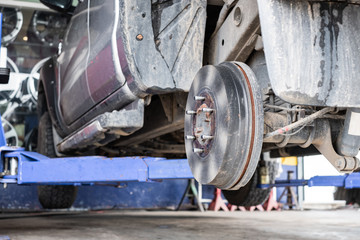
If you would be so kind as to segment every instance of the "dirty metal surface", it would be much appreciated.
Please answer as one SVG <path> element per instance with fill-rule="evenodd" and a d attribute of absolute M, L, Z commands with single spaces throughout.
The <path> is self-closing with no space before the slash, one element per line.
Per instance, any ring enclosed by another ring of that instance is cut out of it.
<path fill-rule="evenodd" d="M 208 44 L 208 49 L 206 49 L 205 58 L 206 63 L 215 65 L 225 61 L 239 61 L 244 62 L 252 52 L 255 46 L 258 37 L 260 33 L 260 23 L 257 2 L 252 0 L 239 0 L 217 32 L 213 35 Z"/>
<path fill-rule="evenodd" d="M 120 6 L 120 30 L 125 47 L 126 55 L 129 68 L 134 77 L 134 81 L 128 83 L 130 88 L 143 94 L 154 93 L 167 93 L 179 90 L 188 91 L 192 79 L 198 70 L 202 67 L 202 62 L 206 16 L 206 0 L 192 1 L 188 0 L 182 1 L 147 1 L 138 0 L 134 1 L 121 1 Z"/>
<path fill-rule="evenodd" d="M 198 154 L 202 157 L 206 157 L 209 152 L 211 148 L 213 143 L 213 139 L 203 139 L 202 136 L 209 136 L 213 137 L 215 133 L 216 119 L 216 112 L 204 112 L 203 109 L 205 108 L 215 109 L 216 107 L 212 96 L 210 95 L 213 94 L 206 89 L 202 91 L 197 95 L 206 98 L 202 101 L 197 101 L 195 107 L 196 111 L 196 115 L 194 115 L 193 120 L 193 130 L 194 128 L 193 134 L 196 138 L 193 144 L 195 148 L 200 148 L 204 150 L 203 152 Z"/>
<path fill-rule="evenodd" d="M 204 184 L 211 184 L 223 189 L 237 189 L 245 184 L 249 181 L 255 170 L 259 159 L 262 144 L 263 124 L 263 120 L 261 91 L 256 82 L 255 77 L 250 68 L 244 64 L 240 63 L 224 63 L 217 66 L 206 66 L 202 68 L 196 76 L 188 96 L 187 108 L 187 113 L 185 116 L 185 134 L 186 138 L 185 142 L 187 157 L 194 176 L 198 181 Z M 209 143 L 198 140 L 197 131 L 203 135 L 203 132 L 214 133 Z M 209 114 L 210 119 L 200 110 L 205 108 L 205 106 L 214 106 L 213 111 Z M 199 129 L 200 124 L 208 125 L 208 127 Z M 200 104 L 196 98 L 203 97 Z M 210 100 L 210 95 L 214 103 L 212 104 Z M 214 132 L 212 125 L 214 120 Z"/>
<path fill-rule="evenodd" d="M 360 71 L 356 63 L 360 62 L 360 45 L 359 41 L 360 29 L 360 7 L 357 1 L 302 1 L 292 0 L 288 1 L 272 0 L 258 0 L 260 18 L 266 58 L 268 67 L 271 84 L 276 95 L 288 102 L 296 104 L 323 106 L 360 107 L 360 101 L 358 97 L 360 86 L 357 82 Z"/>

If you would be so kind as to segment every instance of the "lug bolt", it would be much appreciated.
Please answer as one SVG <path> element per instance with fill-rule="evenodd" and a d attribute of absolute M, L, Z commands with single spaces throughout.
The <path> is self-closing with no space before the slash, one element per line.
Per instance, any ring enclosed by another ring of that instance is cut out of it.
<path fill-rule="evenodd" d="M 204 101 L 205 99 L 205 97 L 201 96 L 194 96 L 195 101 Z"/>
<path fill-rule="evenodd" d="M 191 110 L 187 110 L 186 113 L 188 115 L 195 115 L 196 113 L 196 111 Z"/>
<path fill-rule="evenodd" d="M 214 138 L 214 136 L 202 135 L 201 134 L 201 139 L 205 140 L 209 140 Z"/>
<path fill-rule="evenodd" d="M 195 136 L 187 135 L 186 138 L 188 140 L 194 140 L 195 138 Z"/>
<path fill-rule="evenodd" d="M 214 110 L 215 109 L 207 108 L 202 108 L 202 111 L 205 112 L 213 112 Z"/>
<path fill-rule="evenodd" d="M 199 148 L 194 148 L 193 151 L 195 153 L 202 153 L 205 151 L 203 149 Z"/>

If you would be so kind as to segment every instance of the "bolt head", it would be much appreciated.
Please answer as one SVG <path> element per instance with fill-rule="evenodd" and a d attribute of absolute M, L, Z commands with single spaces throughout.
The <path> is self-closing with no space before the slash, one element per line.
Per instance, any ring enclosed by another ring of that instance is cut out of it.
<path fill-rule="evenodd" d="M 136 38 L 138 41 L 142 41 L 144 37 L 143 36 L 142 34 L 138 34 L 136 37 Z"/>

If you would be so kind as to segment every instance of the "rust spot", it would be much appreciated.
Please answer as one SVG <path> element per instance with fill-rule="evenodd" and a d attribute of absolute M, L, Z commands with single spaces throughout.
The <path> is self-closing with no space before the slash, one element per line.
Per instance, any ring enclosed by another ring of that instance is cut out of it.
<path fill-rule="evenodd" d="M 250 95 L 251 109 L 251 115 L 252 113 L 251 119 L 252 127 L 251 136 L 249 153 L 247 157 L 246 163 L 244 169 L 236 183 L 231 187 L 233 187 L 237 185 L 241 180 L 245 174 L 246 171 L 250 162 L 253 148 L 255 136 L 255 106 L 253 94 L 252 89 L 250 82 L 246 73 L 240 66 L 236 64 L 236 66 L 240 69 L 244 76 L 249 90 Z"/>
<path fill-rule="evenodd" d="M 197 107 L 197 114 L 202 111 L 203 108 L 207 108 L 208 107 L 206 103 L 202 104 L 198 109 Z M 207 114 L 209 113 L 205 113 Z M 209 115 L 207 115 L 207 116 L 208 116 Z"/>
<path fill-rule="evenodd" d="M 210 112 L 203 112 L 202 109 L 205 108 L 209 108 L 216 109 L 212 94 L 208 89 L 204 89 L 195 95 L 201 96 L 206 98 L 202 101 L 197 101 L 195 104 L 194 109 L 196 109 L 197 114 L 193 116 L 193 134 L 196 138 L 193 143 L 193 147 L 200 148 L 204 149 L 204 152 L 199 154 L 200 157 L 204 157 L 207 156 L 211 149 L 213 142 L 212 138 L 211 140 L 199 139 L 205 130 L 201 127 L 201 132 L 198 125 L 197 127 L 198 116 L 202 115 L 204 117 L 202 121 L 207 123 L 203 126 L 207 128 L 211 127 L 209 134 L 214 137 L 215 131 L 215 121 L 216 111 Z"/>

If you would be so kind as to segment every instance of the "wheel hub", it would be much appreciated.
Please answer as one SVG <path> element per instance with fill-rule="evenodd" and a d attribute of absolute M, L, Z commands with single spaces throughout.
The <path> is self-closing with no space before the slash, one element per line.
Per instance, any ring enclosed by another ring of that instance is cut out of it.
<path fill-rule="evenodd" d="M 260 156 L 262 144 L 263 124 L 263 112 L 261 92 L 257 84 L 255 76 L 249 67 L 241 63 L 231 63 L 227 62 L 216 66 L 205 66 L 196 75 L 188 96 L 185 120 L 185 144 L 187 156 L 194 176 L 201 184 L 211 184 L 222 189 L 238 189 L 249 181 L 255 170 Z"/>
<path fill-rule="evenodd" d="M 201 157 L 205 157 L 209 152 L 211 148 L 213 141 L 215 130 L 215 117 L 216 113 L 214 107 L 214 102 L 212 97 L 209 91 L 204 91 L 198 95 L 194 97 L 195 102 L 196 100 L 194 115 L 192 123 L 193 127 L 192 134 L 191 138 L 195 141 L 193 141 L 193 151 L 201 156 Z"/>

